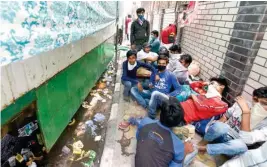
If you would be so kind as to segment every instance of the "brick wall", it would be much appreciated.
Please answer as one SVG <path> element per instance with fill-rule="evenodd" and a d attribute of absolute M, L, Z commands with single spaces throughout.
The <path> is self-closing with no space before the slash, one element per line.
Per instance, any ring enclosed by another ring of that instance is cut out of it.
<path fill-rule="evenodd" d="M 214 76 L 218 76 L 221 72 L 222 67 L 229 43 L 231 36 L 233 30 L 234 24 L 238 10 L 239 2 L 202 2 L 198 7 L 198 13 L 197 18 L 191 24 L 184 27 L 182 39 L 182 47 L 183 51 L 192 55 L 195 60 L 201 64 L 201 72 L 200 77 L 206 80 Z"/>
<path fill-rule="evenodd" d="M 266 30 L 264 37 L 264 38 L 260 46 L 260 48 L 256 57 L 254 61 L 254 63 L 248 79 L 245 86 L 243 94 L 247 99 L 251 99 L 251 97 L 253 90 L 263 86 L 267 86 L 267 32 Z"/>
<path fill-rule="evenodd" d="M 201 64 L 201 72 L 200 77 L 206 80 L 213 76 L 223 75 L 228 81 L 230 89 L 225 99 L 232 104 L 234 97 L 241 94 L 245 86 L 245 93 L 248 97 L 252 90 L 266 84 L 267 73 L 266 64 L 266 50 L 267 44 L 266 40 L 263 40 L 267 25 L 267 1 L 246 1 L 236 2 L 232 1 L 224 2 L 201 2 L 197 11 L 197 18 L 189 25 L 185 25 L 182 36 L 182 47 L 183 51 L 192 55 L 194 59 Z"/>

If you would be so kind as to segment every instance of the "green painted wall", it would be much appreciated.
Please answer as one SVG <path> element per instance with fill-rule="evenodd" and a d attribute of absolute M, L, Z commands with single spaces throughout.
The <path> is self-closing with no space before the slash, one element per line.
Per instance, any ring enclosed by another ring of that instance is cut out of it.
<path fill-rule="evenodd" d="M 34 101 L 36 100 L 36 93 L 34 88 L 33 90 L 32 90 L 28 92 L 24 95 L 19 98 L 14 102 L 1 111 L 1 126 L 5 124 L 9 121 L 17 114 L 23 110 L 23 109 L 29 105 Z"/>
<path fill-rule="evenodd" d="M 103 43 L 88 53 L 68 67 L 59 73 L 47 82 L 39 87 L 36 91 L 37 101 L 37 106 L 38 110 L 37 115 L 41 129 L 43 133 L 47 149 L 50 150 L 67 125 L 82 103 L 102 73 L 103 73 L 111 59 L 113 58 L 114 54 L 114 45 L 107 43 Z"/>

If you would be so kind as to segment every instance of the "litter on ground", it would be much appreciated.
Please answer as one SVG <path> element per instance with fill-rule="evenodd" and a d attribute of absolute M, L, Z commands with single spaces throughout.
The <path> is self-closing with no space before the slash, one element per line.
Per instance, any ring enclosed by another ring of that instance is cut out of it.
<path fill-rule="evenodd" d="M 102 137 L 100 136 L 96 136 L 94 140 L 95 141 L 100 141 Z"/>
<path fill-rule="evenodd" d="M 105 116 L 103 114 L 99 113 L 97 113 L 96 115 L 95 113 L 94 120 L 94 121 L 99 122 L 103 122 L 105 120 Z"/>

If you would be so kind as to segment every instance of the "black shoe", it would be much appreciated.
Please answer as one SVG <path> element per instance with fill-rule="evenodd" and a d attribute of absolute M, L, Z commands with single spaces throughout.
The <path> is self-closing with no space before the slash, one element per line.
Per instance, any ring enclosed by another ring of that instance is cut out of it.
<path fill-rule="evenodd" d="M 129 102 L 130 102 L 130 97 L 129 96 L 125 96 L 123 97 L 124 101 Z"/>

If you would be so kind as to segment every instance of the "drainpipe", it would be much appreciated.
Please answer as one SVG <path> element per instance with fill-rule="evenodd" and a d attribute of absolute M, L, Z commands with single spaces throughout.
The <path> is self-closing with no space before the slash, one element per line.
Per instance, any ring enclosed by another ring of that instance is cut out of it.
<path fill-rule="evenodd" d="M 118 32 L 119 28 L 118 26 L 119 16 L 119 1 L 117 1 L 116 4 L 116 35 L 115 40 L 116 38 L 115 43 L 115 59 L 114 63 L 116 71 L 117 71 L 118 63 L 118 49 L 119 35 L 119 30 Z"/>

